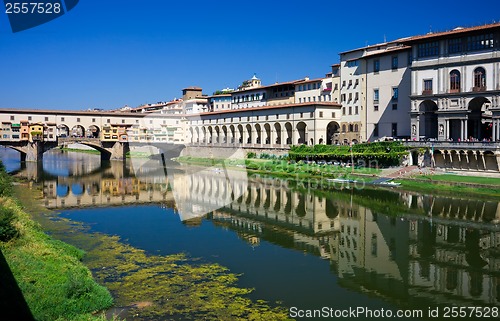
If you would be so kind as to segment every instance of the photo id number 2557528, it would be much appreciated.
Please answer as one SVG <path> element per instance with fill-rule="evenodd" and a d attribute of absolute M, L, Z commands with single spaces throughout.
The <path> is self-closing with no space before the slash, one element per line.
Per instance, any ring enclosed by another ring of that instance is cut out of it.
<path fill-rule="evenodd" d="M 59 14 L 62 10 L 60 2 L 53 2 L 55 3 L 47 2 L 46 3 L 40 2 L 7 2 L 5 5 L 5 12 L 8 14 Z"/>

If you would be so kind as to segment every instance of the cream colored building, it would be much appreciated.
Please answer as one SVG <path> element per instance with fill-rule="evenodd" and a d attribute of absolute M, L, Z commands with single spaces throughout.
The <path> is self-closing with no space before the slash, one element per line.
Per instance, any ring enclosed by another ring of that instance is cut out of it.
<path fill-rule="evenodd" d="M 366 140 L 373 141 L 383 137 L 404 138 L 410 138 L 410 125 L 409 121 L 410 103 L 410 93 L 411 73 L 409 66 L 411 55 L 410 47 L 395 41 L 395 42 L 380 44 L 375 46 L 367 47 L 363 59 L 366 65 L 366 71 L 365 80 L 366 87 L 364 96 L 365 100 L 362 106 L 366 118 L 363 126 L 366 130 Z"/>
<path fill-rule="evenodd" d="M 187 116 L 190 123 L 187 135 L 188 139 L 186 143 L 193 144 L 219 146 L 227 146 L 233 144 L 241 144 L 245 147 L 267 148 L 286 147 L 290 145 L 309 144 L 326 144 L 327 128 L 332 121 L 338 123 L 340 106 L 339 104 L 328 102 L 317 103 L 291 104 L 238 109 L 227 111 L 204 113 L 197 115 Z"/>
<path fill-rule="evenodd" d="M 361 142 L 366 141 L 365 132 L 364 119 L 365 119 L 363 107 L 364 95 L 366 66 L 366 62 L 362 58 L 366 49 L 362 48 L 344 52 L 340 54 L 340 102 L 342 106 L 339 141 L 340 143 Z"/>

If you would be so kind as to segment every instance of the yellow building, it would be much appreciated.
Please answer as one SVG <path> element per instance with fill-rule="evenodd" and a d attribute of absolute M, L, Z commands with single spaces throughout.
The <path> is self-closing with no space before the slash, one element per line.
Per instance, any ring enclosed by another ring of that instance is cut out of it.
<path fill-rule="evenodd" d="M 28 141 L 30 137 L 29 132 L 29 122 L 27 121 L 21 121 L 20 124 L 20 140 L 23 141 Z"/>
<path fill-rule="evenodd" d="M 33 123 L 28 126 L 29 130 L 29 140 L 30 142 L 39 141 L 43 141 L 44 139 L 44 125 L 41 123 Z"/>
<path fill-rule="evenodd" d="M 133 125 L 125 124 L 105 124 L 102 131 L 101 138 L 102 141 L 115 141 L 126 142 L 128 141 L 128 137 L 127 130 Z"/>

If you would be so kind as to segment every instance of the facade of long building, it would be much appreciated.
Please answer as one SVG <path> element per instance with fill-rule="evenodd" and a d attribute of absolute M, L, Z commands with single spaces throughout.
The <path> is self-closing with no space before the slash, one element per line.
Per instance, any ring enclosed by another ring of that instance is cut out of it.
<path fill-rule="evenodd" d="M 379 140 L 387 137 L 416 140 L 465 141 L 500 141 L 500 23 L 470 28 L 457 28 L 451 31 L 410 37 L 342 52 L 339 64 L 332 65 L 325 77 L 311 79 L 307 77 L 286 82 L 264 85 L 256 75 L 245 81 L 235 90 L 228 88 L 207 96 L 202 93 L 202 88 L 193 86 L 182 89 L 182 99 L 120 110 L 120 119 L 96 117 L 77 113 L 61 117 L 36 113 L 17 120 L 15 115 L 2 119 L 1 135 L 4 140 L 29 140 L 29 125 L 39 122 L 48 130 L 54 123 L 58 127 L 50 133 L 43 133 L 43 139 L 54 139 L 58 136 L 76 136 L 101 137 L 105 126 L 111 135 L 105 139 L 118 139 L 124 135 L 114 135 L 113 127 L 124 126 L 128 141 L 157 141 L 192 144 L 243 144 L 248 146 L 273 148 L 301 144 L 344 144 Z M 66 120 L 75 118 L 76 126 L 65 126 Z M 138 116 L 147 117 L 139 121 Z M 130 117 L 121 117 L 128 113 Z"/>

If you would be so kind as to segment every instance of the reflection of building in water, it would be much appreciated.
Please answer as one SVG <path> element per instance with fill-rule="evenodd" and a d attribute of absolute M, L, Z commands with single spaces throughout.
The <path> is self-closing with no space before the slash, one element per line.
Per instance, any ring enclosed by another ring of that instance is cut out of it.
<path fill-rule="evenodd" d="M 500 305 L 500 234 L 497 227 L 480 220 L 490 221 L 496 216 L 498 203 L 472 200 L 468 202 L 447 198 L 401 194 L 391 194 L 382 207 L 389 208 L 399 197 L 399 204 L 407 207 L 409 211 L 418 210 L 419 215 L 398 216 L 385 215 L 374 209 L 356 203 L 356 194 L 332 193 L 330 198 L 321 197 L 311 192 L 295 191 L 285 186 L 279 187 L 268 182 L 260 180 L 251 182 L 244 194 L 230 205 L 214 213 L 210 218 L 218 224 L 235 231 L 242 237 L 250 236 L 276 244 L 317 255 L 329 259 L 342 286 L 364 292 L 368 291 L 391 300 L 403 302 L 410 300 L 428 305 L 434 302 L 454 303 L 462 305 L 485 304 Z M 425 213 L 435 213 L 438 224 L 432 222 Z"/>
<path fill-rule="evenodd" d="M 449 226 L 442 224 L 431 224 L 430 222 L 412 221 L 410 225 L 410 243 L 409 282 L 411 295 L 418 297 L 429 297 L 441 303 L 457 303 L 465 301 L 480 302 L 490 304 L 500 304 L 500 232 L 474 229 L 457 226 Z"/>
<path fill-rule="evenodd" d="M 378 214 L 368 208 L 359 205 L 351 201 L 340 203 L 340 234 L 333 236 L 336 242 L 332 242 L 332 263 L 341 278 L 340 282 L 345 286 L 374 291 L 383 295 L 405 295 L 406 271 L 405 265 L 408 244 L 407 221 L 394 217 Z"/>
<path fill-rule="evenodd" d="M 246 171 L 230 170 L 232 169 L 210 167 L 206 168 L 193 167 L 187 166 L 178 171 L 173 171 L 167 175 L 172 185 L 172 190 L 177 206 L 179 214 L 183 220 L 202 216 L 230 204 L 233 199 L 240 196 L 246 188 L 248 180 Z"/>
<path fill-rule="evenodd" d="M 68 183 L 61 179 L 61 182 L 54 180 L 43 182 L 43 186 L 45 205 L 48 208 L 67 208 L 93 206 L 114 206 L 130 204 L 155 203 L 170 202 L 174 201 L 171 193 L 167 192 L 167 182 L 161 184 L 146 182 L 133 178 L 120 178 L 118 179 L 101 179 L 101 181 L 81 183 Z"/>
<path fill-rule="evenodd" d="M 448 219 L 483 222 L 492 222 L 496 223 L 500 222 L 500 204 L 499 202 L 476 199 L 453 197 L 426 195 L 407 192 L 400 194 L 402 202 L 410 209 L 421 209 L 425 214 L 446 219 Z"/>
<path fill-rule="evenodd" d="M 331 231 L 339 228 L 338 221 L 338 207 L 333 200 L 315 195 L 311 192 L 303 192 L 295 191 L 287 187 L 286 182 L 260 178 L 254 179 L 245 187 L 240 186 L 236 189 L 240 191 L 244 188 L 240 197 L 231 196 L 233 202 L 212 214 L 213 221 L 235 230 L 250 243 L 258 241 L 253 237 L 265 238 L 269 241 L 287 247 L 294 248 L 319 255 L 325 258 L 330 258 L 330 248 L 329 243 Z M 267 227 L 267 233 L 265 228 L 268 224 L 275 227 L 271 230 Z M 280 234 L 276 239 L 271 235 Z"/>

